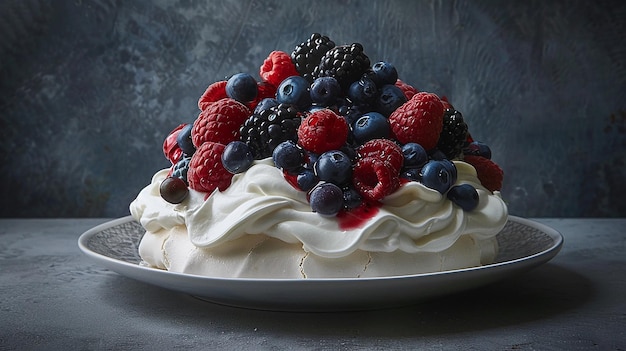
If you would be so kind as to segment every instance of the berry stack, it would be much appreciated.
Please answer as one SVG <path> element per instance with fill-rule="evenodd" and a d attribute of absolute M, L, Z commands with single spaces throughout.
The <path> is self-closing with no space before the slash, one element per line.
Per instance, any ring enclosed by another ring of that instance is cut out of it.
<path fill-rule="evenodd" d="M 168 136 L 163 145 L 163 152 L 172 164 L 170 175 L 161 185 L 161 195 L 168 203 L 184 202 L 189 189 L 207 193 L 226 190 L 235 174 L 246 172 L 257 160 L 270 158 L 292 186 L 306 193 L 313 211 L 325 216 L 332 216 L 377 205 L 407 182 L 418 182 L 442 195 L 466 211 L 472 211 L 479 203 L 478 192 L 469 184 L 456 184 L 457 172 L 454 161 L 463 161 L 473 165 L 483 186 L 493 192 L 501 189 L 503 172 L 491 159 L 491 151 L 486 144 L 473 140 L 462 114 L 445 99 L 428 92 L 422 92 L 401 80 L 393 64 L 383 61 L 372 63 L 360 43 L 336 46 L 328 37 L 315 32 L 310 38 L 295 47 L 291 54 L 280 51 L 272 51 L 260 67 L 258 80 L 246 72 L 237 73 L 226 80 L 211 83 L 197 103 L 201 111 L 193 124 L 177 126 Z"/>

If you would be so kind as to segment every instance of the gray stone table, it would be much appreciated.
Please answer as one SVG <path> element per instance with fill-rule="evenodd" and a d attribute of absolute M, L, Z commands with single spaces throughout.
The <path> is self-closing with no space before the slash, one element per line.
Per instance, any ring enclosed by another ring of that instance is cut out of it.
<path fill-rule="evenodd" d="M 0 350 L 144 350 L 205 349 L 234 350 L 243 349 L 266 350 L 302 349 L 306 350 L 413 349 L 438 350 L 626 350 L 626 254 L 626 219 L 536 219 L 562 232 L 565 240 L 562 251 L 550 262 L 532 270 L 485 287 L 400 308 L 375 311 L 340 313 L 296 313 L 257 311 L 216 305 L 179 293 L 135 281 L 105 269 L 92 262 L 78 250 L 77 241 L 80 234 L 108 219 L 1 219 L 0 224 Z"/>

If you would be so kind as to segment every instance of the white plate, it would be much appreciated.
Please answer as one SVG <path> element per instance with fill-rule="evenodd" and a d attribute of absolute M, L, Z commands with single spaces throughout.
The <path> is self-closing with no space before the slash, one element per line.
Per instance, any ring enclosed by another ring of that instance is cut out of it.
<path fill-rule="evenodd" d="M 375 309 L 401 306 L 418 302 L 425 299 L 466 290 L 487 284 L 533 268 L 552 259 L 562 247 L 563 237 L 559 232 L 542 224 L 511 215 L 505 227 L 498 235 L 500 250 L 495 263 L 479 267 L 424 274 L 375 278 L 327 279 L 263 279 L 217 278 L 169 272 L 140 265 L 140 259 L 137 248 L 144 231 L 138 222 L 128 216 L 105 223 L 88 230 L 79 237 L 78 245 L 86 255 L 100 264 L 124 276 L 165 288 L 189 294 L 214 303 L 254 309 L 292 311 L 330 311 Z"/>

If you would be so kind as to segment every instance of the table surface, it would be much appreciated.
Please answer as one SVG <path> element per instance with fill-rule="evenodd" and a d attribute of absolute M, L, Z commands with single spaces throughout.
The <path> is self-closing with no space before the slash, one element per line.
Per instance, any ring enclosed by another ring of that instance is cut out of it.
<path fill-rule="evenodd" d="M 626 350 L 626 254 L 626 219 L 550 219 L 535 219 L 561 232 L 565 240 L 562 250 L 553 260 L 532 270 L 488 286 L 395 309 L 337 313 L 297 313 L 260 311 L 215 305 L 186 295 L 136 281 L 107 270 L 93 262 L 80 252 L 76 242 L 81 233 L 109 219 L 0 219 L 0 350 L 75 350 L 79 349 L 154 350 L 190 349 L 319 350 L 398 349 L 449 350 Z"/>

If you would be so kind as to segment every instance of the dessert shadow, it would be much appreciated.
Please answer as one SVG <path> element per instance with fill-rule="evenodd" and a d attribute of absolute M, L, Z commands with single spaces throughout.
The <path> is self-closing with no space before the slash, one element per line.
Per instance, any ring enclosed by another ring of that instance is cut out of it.
<path fill-rule="evenodd" d="M 302 335 L 327 335 L 356 334 L 381 337 L 420 336 L 467 332 L 494 328 L 548 318 L 576 308 L 588 302 L 594 294 L 593 284 L 588 278 L 566 268 L 549 263 L 532 270 L 483 287 L 421 301 L 415 304 L 394 308 L 345 312 L 290 312 L 268 311 L 220 305 L 187 295 L 143 283 L 120 276 L 110 279 L 123 280 L 104 289 L 103 298 L 109 303 L 120 307 L 133 306 L 133 311 L 157 322 L 169 323 L 173 319 L 186 321 L 191 329 L 209 325 L 245 330 L 262 326 L 260 332 L 280 331 L 281 335 L 287 334 Z"/>

